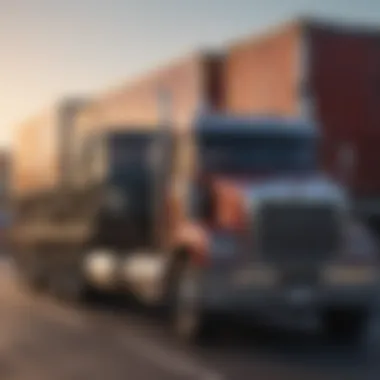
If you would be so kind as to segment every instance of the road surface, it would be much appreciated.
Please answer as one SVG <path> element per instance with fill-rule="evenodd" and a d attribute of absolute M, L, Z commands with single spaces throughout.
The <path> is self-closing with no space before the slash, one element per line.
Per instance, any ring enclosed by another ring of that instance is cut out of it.
<path fill-rule="evenodd" d="M 215 380 L 263 379 L 267 380 L 302 379 L 314 380 L 345 379 L 380 379 L 380 372 L 375 366 L 379 360 L 353 347 L 333 347 L 322 343 L 318 337 L 291 333 L 286 334 L 279 332 L 264 335 L 264 341 L 258 340 L 259 335 L 247 336 L 247 331 L 225 332 L 214 346 L 199 348 L 185 348 L 172 339 L 158 318 L 131 307 L 123 307 L 117 302 L 110 304 L 99 303 L 89 306 L 78 307 L 63 305 L 47 297 L 31 295 L 20 286 L 9 262 L 5 259 L 0 262 L 0 380 L 86 380 L 188 380 L 192 379 Z M 248 342 L 243 343 L 244 337 Z"/>

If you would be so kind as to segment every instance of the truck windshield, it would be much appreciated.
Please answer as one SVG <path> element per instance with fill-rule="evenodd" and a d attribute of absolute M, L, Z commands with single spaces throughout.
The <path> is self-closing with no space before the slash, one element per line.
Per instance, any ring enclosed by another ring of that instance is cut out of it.
<path fill-rule="evenodd" d="M 201 166 L 205 172 L 212 173 L 220 173 L 247 174 L 261 172 L 267 172 L 312 171 L 316 169 L 316 143 L 315 138 L 307 135 L 298 136 L 282 133 L 278 133 L 258 134 L 250 132 L 225 132 L 219 133 L 215 131 L 202 133 L 198 136 Z"/>
<path fill-rule="evenodd" d="M 152 136 L 149 134 L 116 134 L 111 136 L 109 142 L 109 147 L 108 152 L 112 170 L 115 175 L 125 175 L 129 177 L 134 174 L 138 175 L 142 169 L 147 167 L 150 157 L 150 149 L 152 140 Z"/>

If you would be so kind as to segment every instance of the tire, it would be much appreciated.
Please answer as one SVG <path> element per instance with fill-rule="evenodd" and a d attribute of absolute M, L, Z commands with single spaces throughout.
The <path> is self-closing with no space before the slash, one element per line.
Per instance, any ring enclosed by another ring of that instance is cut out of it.
<path fill-rule="evenodd" d="M 337 310 L 329 310 L 324 317 L 324 327 L 328 340 L 334 343 L 343 344 L 350 344 L 359 345 L 362 343 L 366 333 L 369 319 L 367 314 L 363 311 Z"/>
<path fill-rule="evenodd" d="M 196 267 L 187 261 L 178 269 L 172 285 L 172 299 L 170 307 L 171 311 L 171 320 L 172 328 L 176 337 L 181 341 L 187 344 L 205 343 L 206 338 L 210 337 L 209 323 L 210 317 L 205 311 L 202 304 L 201 294 L 202 278 L 202 272 L 200 268 Z"/>

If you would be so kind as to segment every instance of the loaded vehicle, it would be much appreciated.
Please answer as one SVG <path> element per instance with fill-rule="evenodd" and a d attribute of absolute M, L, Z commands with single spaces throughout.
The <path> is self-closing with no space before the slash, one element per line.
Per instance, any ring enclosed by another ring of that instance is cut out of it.
<path fill-rule="evenodd" d="M 244 115 L 271 115 L 287 117 L 306 117 L 317 121 L 321 136 L 318 160 L 320 168 L 345 186 L 352 200 L 353 212 L 380 235 L 380 179 L 378 172 L 380 157 L 378 150 L 380 143 L 380 107 L 378 89 L 380 78 L 380 34 L 378 26 L 358 25 L 315 18 L 299 18 L 261 35 L 255 35 L 233 41 L 220 51 L 207 50 L 178 60 L 140 78 L 101 95 L 97 104 L 88 113 L 88 126 L 99 124 L 127 124 L 138 121 L 142 124 L 157 122 L 156 91 L 164 86 L 175 100 L 173 107 L 173 118 L 186 120 L 193 115 L 194 107 L 204 99 L 216 109 L 222 112 Z"/>
<path fill-rule="evenodd" d="M 222 314 L 249 315 L 300 322 L 323 320 L 328 328 L 346 325 L 354 335 L 366 326 L 376 295 L 378 280 L 375 252 L 371 234 L 351 217 L 349 203 L 343 189 L 318 170 L 317 157 L 318 133 L 313 123 L 297 119 L 240 117 L 226 114 L 206 112 L 193 120 L 188 129 L 177 129 L 168 122 L 153 128 L 142 125 L 109 125 L 92 129 L 78 142 L 60 144 L 58 149 L 70 151 L 71 163 L 61 171 L 62 178 L 45 194 L 22 192 L 14 197 L 13 254 L 21 275 L 34 288 L 47 289 L 66 299 L 80 299 L 90 289 L 131 292 L 140 301 L 149 306 L 168 306 L 176 333 L 189 341 L 203 335 L 210 317 Z M 69 149 L 76 145 L 76 154 Z"/>
<path fill-rule="evenodd" d="M 353 203 L 353 212 L 380 235 L 380 178 L 378 174 L 380 159 L 378 147 L 380 143 L 380 107 L 378 91 L 378 85 L 380 78 L 380 32 L 377 25 L 358 25 L 315 18 L 300 18 L 261 36 L 253 36 L 236 42 L 230 45 L 225 56 L 223 80 L 225 92 L 224 108 L 234 113 L 245 114 L 270 113 L 285 116 L 304 115 L 318 121 L 321 134 L 320 155 L 319 162 L 322 169 L 346 186 Z"/>

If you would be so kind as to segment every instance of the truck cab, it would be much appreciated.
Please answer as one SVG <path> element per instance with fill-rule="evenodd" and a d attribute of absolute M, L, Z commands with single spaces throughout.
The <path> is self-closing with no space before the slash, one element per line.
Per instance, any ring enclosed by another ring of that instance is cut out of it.
<path fill-rule="evenodd" d="M 118 249 L 131 250 L 143 247 L 152 249 L 153 239 L 153 222 L 152 213 L 158 196 L 155 192 L 157 165 L 153 158 L 154 150 L 158 140 L 158 133 L 133 131 L 127 133 L 120 131 L 114 131 L 89 136 L 83 145 L 82 155 L 78 158 L 80 163 L 74 171 L 74 192 L 80 190 L 83 195 L 83 199 L 94 218 L 94 227 L 92 231 L 93 244 L 100 246 L 114 247 Z"/>
<path fill-rule="evenodd" d="M 347 324 L 359 326 L 369 313 L 376 293 L 377 281 L 376 247 L 369 232 L 351 217 L 350 204 L 343 188 L 318 169 L 318 133 L 313 123 L 304 120 L 267 118 L 247 118 L 225 115 L 207 115 L 195 120 L 191 128 L 173 133 L 169 128 L 154 134 L 145 151 L 134 142 L 133 134 L 123 136 L 131 145 L 129 150 L 125 145 L 120 156 L 123 178 L 128 178 L 131 192 L 139 188 L 134 199 L 126 192 L 127 181 L 111 186 L 119 195 L 120 204 L 147 206 L 143 212 L 150 221 L 150 244 L 142 244 L 132 253 L 124 253 L 116 259 L 112 251 L 103 251 L 89 256 L 87 270 L 101 281 L 117 279 L 111 268 L 123 268 L 123 283 L 147 304 L 166 302 L 172 308 L 177 330 L 189 337 L 200 331 L 207 315 L 221 314 L 254 315 L 280 322 L 311 323 L 318 319 L 327 320 L 328 326 L 344 314 Z M 142 173 L 146 174 L 145 191 L 135 181 Z M 131 223 L 137 223 L 138 217 L 131 212 Z"/>

